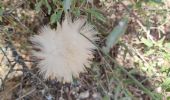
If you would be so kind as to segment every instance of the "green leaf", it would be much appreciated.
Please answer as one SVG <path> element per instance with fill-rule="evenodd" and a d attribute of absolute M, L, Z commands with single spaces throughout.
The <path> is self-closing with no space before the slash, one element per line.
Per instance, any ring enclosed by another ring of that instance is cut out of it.
<path fill-rule="evenodd" d="M 132 98 L 128 97 L 125 97 L 121 98 L 121 100 L 132 100 Z"/>
<path fill-rule="evenodd" d="M 52 9 L 47 0 L 44 1 L 46 7 L 48 8 L 48 14 L 51 14 L 51 11 Z"/>
<path fill-rule="evenodd" d="M 0 10 L 0 16 L 2 16 L 4 11 L 1 7 Z"/>
<path fill-rule="evenodd" d="M 114 93 L 115 91 L 114 95 L 114 99 L 117 100 L 121 92 L 121 88 L 122 87 L 118 86 L 116 87 Z"/>
<path fill-rule="evenodd" d="M 52 14 L 50 18 L 50 23 L 52 24 L 56 22 L 56 12 Z"/>
<path fill-rule="evenodd" d="M 59 10 L 59 11 L 52 14 L 50 18 L 50 23 L 53 24 L 58 21 L 60 21 L 60 20 L 63 10 Z"/>
<path fill-rule="evenodd" d="M 170 96 L 169 97 L 168 95 L 167 100 L 170 100 Z"/>
<path fill-rule="evenodd" d="M 105 22 L 106 22 L 106 20 L 104 16 L 102 15 L 104 14 L 98 13 L 100 12 L 96 9 L 92 8 L 91 9 L 87 9 L 86 11 L 91 14 L 91 15 L 95 17 L 99 20 Z"/>
<path fill-rule="evenodd" d="M 155 3 L 159 3 L 157 4 L 164 2 L 161 0 L 150 0 L 148 1 Z"/>
<path fill-rule="evenodd" d="M 80 12 L 79 8 L 75 8 L 73 11 L 73 14 L 77 15 L 75 16 L 80 16 Z"/>
<path fill-rule="evenodd" d="M 102 100 L 110 100 L 110 97 L 107 95 L 105 95 Z"/>
<path fill-rule="evenodd" d="M 52 0 L 54 5 L 55 3 L 56 5 L 57 0 Z"/>
<path fill-rule="evenodd" d="M 161 87 L 165 90 L 168 90 L 169 87 L 170 89 L 170 78 L 166 78 L 168 79 L 164 79 L 166 80 L 163 82 Z M 169 92 L 170 92 L 169 90 L 168 93 Z"/>
<path fill-rule="evenodd" d="M 170 49 L 170 43 L 165 43 L 164 47 L 165 45 L 165 49 L 166 48 Z"/>
<path fill-rule="evenodd" d="M 64 11 L 66 12 L 68 12 L 66 11 L 70 9 L 72 0 L 65 0 L 63 1 Z"/>
<path fill-rule="evenodd" d="M 152 41 L 149 39 L 147 39 L 143 37 L 141 40 L 142 44 L 143 43 L 148 47 L 152 47 L 153 45 Z"/>
<path fill-rule="evenodd" d="M 166 90 L 166 92 L 170 92 L 170 88 L 169 86 Z"/>
<path fill-rule="evenodd" d="M 138 1 L 135 6 L 138 8 L 141 8 L 142 6 L 142 2 L 140 1 Z"/>
<path fill-rule="evenodd" d="M 2 21 L 2 18 L 4 10 L 1 8 L 0 9 L 0 21 Z"/>
<path fill-rule="evenodd" d="M 35 4 L 35 8 L 36 12 L 40 12 L 42 4 L 43 3 L 42 0 L 40 1 Z"/>
<path fill-rule="evenodd" d="M 155 50 L 153 49 L 148 50 L 150 51 L 146 51 L 144 55 L 147 56 L 148 56 L 155 53 Z"/>
<path fill-rule="evenodd" d="M 56 15 L 56 20 L 59 21 L 60 21 L 60 20 L 63 10 L 59 10 Z"/>
<path fill-rule="evenodd" d="M 163 43 L 165 39 L 165 37 L 161 38 L 161 39 L 157 41 L 156 45 L 160 47 L 163 47 Z"/>
<path fill-rule="evenodd" d="M 128 18 L 123 18 L 119 23 L 113 30 L 106 38 L 106 47 L 103 48 L 103 49 L 107 54 L 113 46 L 117 43 L 119 39 L 125 32 L 127 28 L 129 20 Z"/>

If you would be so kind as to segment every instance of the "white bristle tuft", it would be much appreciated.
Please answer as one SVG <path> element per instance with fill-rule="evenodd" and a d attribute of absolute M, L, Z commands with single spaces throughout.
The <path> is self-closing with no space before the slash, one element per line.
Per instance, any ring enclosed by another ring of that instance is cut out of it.
<path fill-rule="evenodd" d="M 69 22 L 66 18 L 61 25 L 59 23 L 56 30 L 52 30 L 49 26 L 45 26 L 40 30 L 40 34 L 34 36 L 30 38 L 31 42 L 34 44 L 33 47 L 40 49 L 39 51 L 33 50 L 32 51 L 33 56 L 42 60 L 39 61 L 38 66 L 40 70 L 39 71 L 44 77 L 46 79 L 52 79 L 56 78 L 60 81 L 68 82 L 72 82 L 72 76 L 77 77 L 79 77 L 79 73 L 85 71 L 85 66 L 90 67 L 91 62 L 92 61 L 88 60 L 94 58 L 92 50 L 96 47 L 87 39 L 83 36 L 80 34 L 83 34 L 91 40 L 96 42 L 97 38 L 94 36 L 98 33 L 93 29 L 92 25 L 87 24 L 84 23 L 87 22 L 83 19 L 79 19 L 73 22 Z"/>

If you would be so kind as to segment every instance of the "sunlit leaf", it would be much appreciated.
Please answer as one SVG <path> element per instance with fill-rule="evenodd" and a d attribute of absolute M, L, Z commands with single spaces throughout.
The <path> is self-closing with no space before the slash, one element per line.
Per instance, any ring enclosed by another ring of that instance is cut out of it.
<path fill-rule="evenodd" d="M 142 44 L 143 43 L 148 47 L 152 47 L 153 45 L 152 41 L 149 39 L 147 39 L 143 37 L 141 40 Z"/>
<path fill-rule="evenodd" d="M 59 11 L 52 14 L 50 18 L 50 23 L 52 24 L 60 20 L 62 14 L 62 10 L 59 10 Z"/>
<path fill-rule="evenodd" d="M 164 90 L 168 90 L 169 87 L 170 89 L 170 78 L 169 78 L 165 79 L 166 80 L 162 83 L 162 87 Z M 169 90 L 168 92 L 170 92 Z"/>
<path fill-rule="evenodd" d="M 68 12 L 66 11 L 70 9 L 72 0 L 65 0 L 63 1 L 64 11 L 66 12 Z"/>
<path fill-rule="evenodd" d="M 163 2 L 163 0 L 148 0 L 151 2 L 158 3 L 158 4 Z"/>
<path fill-rule="evenodd" d="M 52 24 L 56 22 L 56 13 L 53 13 L 50 18 L 50 23 Z"/>
<path fill-rule="evenodd" d="M 127 28 L 129 19 L 127 18 L 123 18 L 119 23 L 113 30 L 106 38 L 106 47 L 103 48 L 103 49 L 107 54 L 111 48 L 117 43 L 119 39 L 125 32 Z"/>
<path fill-rule="evenodd" d="M 148 56 L 155 53 L 155 50 L 153 49 L 148 50 L 150 51 L 145 51 L 147 52 L 143 55 Z"/>
<path fill-rule="evenodd" d="M 165 45 L 164 45 L 166 48 L 170 49 L 170 43 L 165 43 Z"/>

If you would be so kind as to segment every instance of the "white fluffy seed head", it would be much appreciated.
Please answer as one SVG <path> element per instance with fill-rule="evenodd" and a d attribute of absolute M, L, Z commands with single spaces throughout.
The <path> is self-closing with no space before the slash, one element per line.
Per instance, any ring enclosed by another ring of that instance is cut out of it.
<path fill-rule="evenodd" d="M 97 33 L 92 26 L 86 23 L 85 19 L 79 19 L 75 21 L 72 22 L 65 19 L 62 24 L 63 25 L 58 24 L 56 30 L 52 30 L 50 27 L 46 26 L 41 29 L 39 35 L 35 35 L 29 39 L 33 43 L 33 47 L 40 49 L 39 51 L 33 50 L 32 51 L 33 56 L 37 58 L 41 59 L 38 64 L 40 74 L 42 74 L 43 75 L 45 79 L 52 79 L 56 78 L 60 81 L 67 82 L 72 82 L 72 76 L 77 77 L 78 77 L 80 72 L 84 72 L 85 70 L 85 66 L 90 68 L 91 61 L 89 60 L 93 58 L 93 51 L 95 47 L 90 41 L 83 36 L 80 34 L 82 34 L 89 38 L 90 40 L 95 41 L 97 40 L 97 37 L 95 36 Z"/>

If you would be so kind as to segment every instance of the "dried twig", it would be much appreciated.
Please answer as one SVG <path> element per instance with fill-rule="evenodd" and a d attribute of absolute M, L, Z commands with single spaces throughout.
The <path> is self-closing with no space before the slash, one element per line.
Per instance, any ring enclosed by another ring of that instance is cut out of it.
<path fill-rule="evenodd" d="M 140 19 L 135 13 L 134 15 L 134 12 L 129 9 L 124 3 L 119 0 L 118 3 L 120 3 L 131 15 L 132 13 L 132 16 L 142 24 L 144 25 L 143 21 L 141 20 Z"/>
<path fill-rule="evenodd" d="M 10 40 L 10 39 L 8 36 L 9 39 L 6 43 L 8 44 L 12 52 L 13 57 L 15 57 L 14 60 L 16 63 L 20 64 L 23 68 L 22 72 L 23 70 L 23 74 L 25 71 L 30 74 L 40 82 L 42 83 L 47 91 L 49 90 L 48 86 L 35 74 L 30 71 L 24 61 L 26 61 L 22 58 L 23 57 L 19 55 L 19 54 Z M 3 15 L 3 18 L 7 20 L 9 20 L 9 22 L 13 23 L 7 18 L 10 16 L 14 19 L 16 20 L 14 21 L 16 21 L 20 24 L 21 28 L 22 26 L 24 30 L 25 28 L 28 32 L 33 33 L 35 32 L 32 31 L 26 26 L 22 23 L 21 23 L 20 19 L 15 17 L 12 15 L 10 14 L 12 13 L 8 13 L 9 15 L 7 16 Z M 10 10 L 13 11 L 15 10 Z"/>
<path fill-rule="evenodd" d="M 35 87 L 34 89 L 31 90 L 25 94 L 15 100 L 20 100 L 25 97 L 36 91 Z"/>
<path fill-rule="evenodd" d="M 19 7 L 27 1 L 28 0 L 24 0 L 22 1 L 18 3 L 17 2 L 17 6 L 16 4 L 13 8 L 10 9 L 12 10 L 6 11 L 3 13 L 3 16 L 8 16 L 9 15 Z"/>
<path fill-rule="evenodd" d="M 152 40 L 153 43 L 154 41 L 150 34 L 150 30 L 147 29 L 144 25 L 143 21 L 141 20 L 140 19 L 135 13 L 134 15 L 134 12 L 129 9 L 123 2 L 119 1 L 120 4 L 131 14 L 132 14 L 132 16 L 136 19 L 138 24 L 143 30 L 146 34 L 147 38 L 150 38 L 148 39 Z"/>
<path fill-rule="evenodd" d="M 10 68 L 8 72 L 5 76 L 5 77 L 2 82 L 2 89 L 4 89 L 4 86 L 7 79 L 9 75 L 12 71 L 16 64 L 17 63 L 11 64 L 11 61 L 10 60 L 2 48 L 0 48 L 0 49 L 6 58 L 9 64 Z"/>

